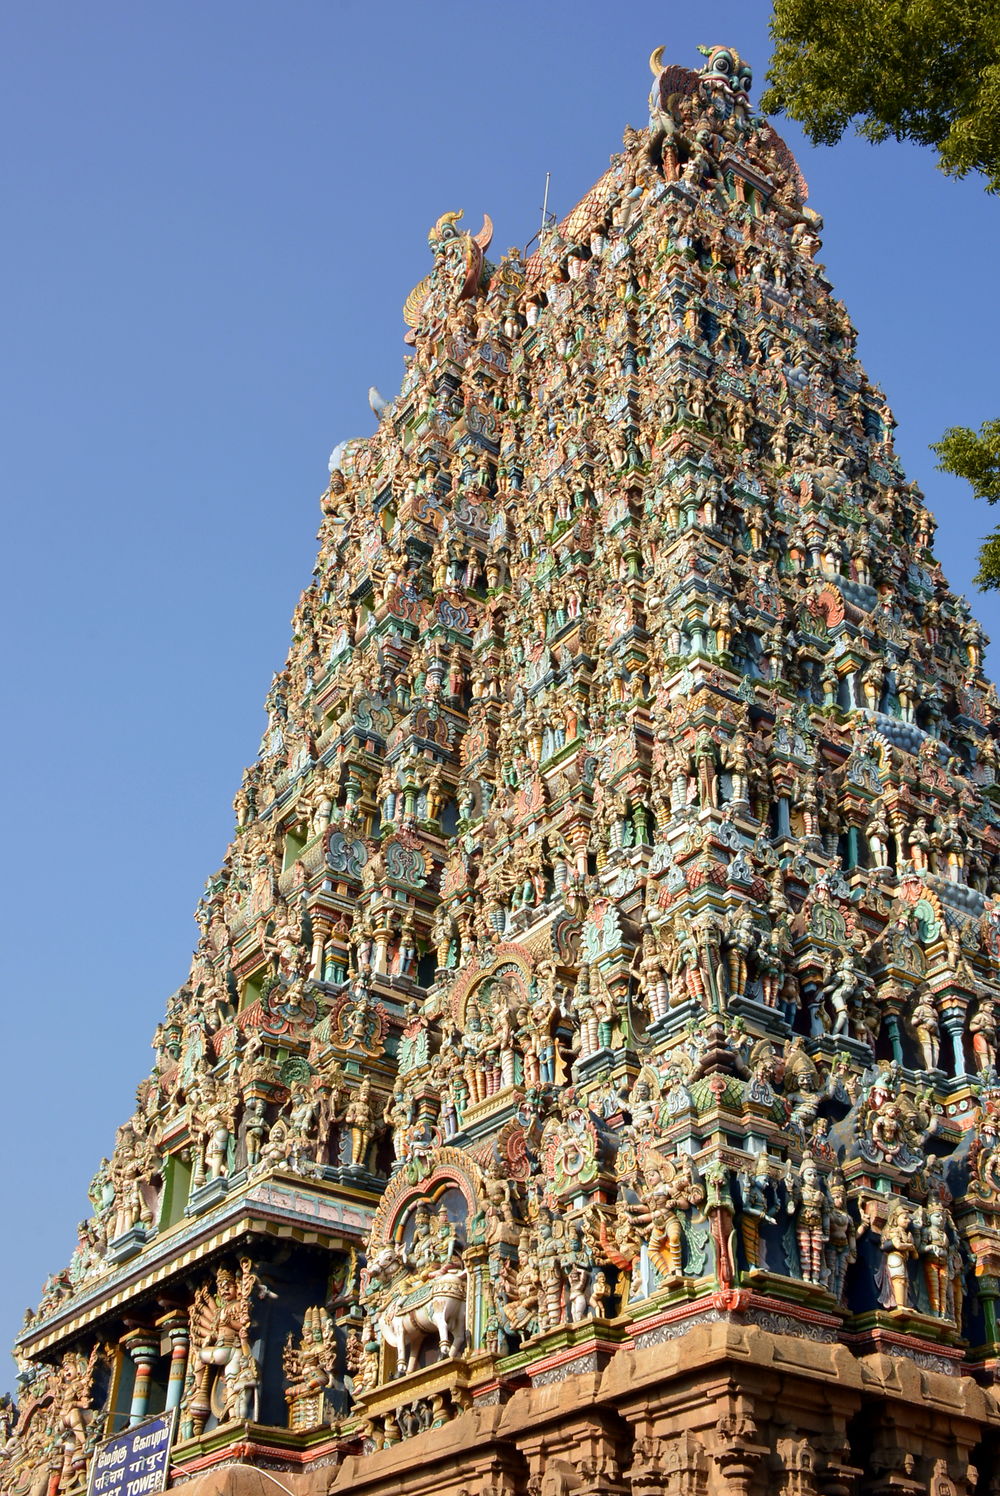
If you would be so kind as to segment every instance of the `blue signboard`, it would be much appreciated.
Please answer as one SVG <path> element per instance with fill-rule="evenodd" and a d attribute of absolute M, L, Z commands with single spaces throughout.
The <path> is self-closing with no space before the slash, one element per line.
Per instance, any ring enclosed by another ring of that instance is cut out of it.
<path fill-rule="evenodd" d="M 169 1459 L 176 1409 L 144 1420 L 102 1442 L 92 1458 L 88 1486 L 88 1496 L 150 1496 L 166 1489 L 169 1467 Z"/>

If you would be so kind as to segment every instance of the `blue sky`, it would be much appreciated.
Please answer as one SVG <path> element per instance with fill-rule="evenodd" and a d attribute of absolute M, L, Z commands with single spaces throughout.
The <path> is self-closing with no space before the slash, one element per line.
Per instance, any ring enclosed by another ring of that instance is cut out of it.
<path fill-rule="evenodd" d="M 0 14 L 0 179 L 6 222 L 0 250 L 5 295 L 0 401 L 8 561 L 4 589 L 8 849 L 2 898 L 9 961 L 0 1114 L 10 1220 L 0 1242 L 0 1342 L 9 1343 L 46 1273 L 66 1264 L 90 1179 L 150 1062 L 149 1040 L 167 996 L 184 978 L 194 937 L 193 908 L 231 833 L 231 800 L 263 730 L 262 698 L 287 646 L 289 616 L 312 568 L 327 454 L 336 441 L 373 430 L 367 386 L 393 396 L 402 377 L 402 300 L 428 269 L 426 230 L 445 209 L 493 215 L 499 253 L 536 230 L 546 170 L 554 209 L 564 214 L 602 172 L 627 123 L 645 123 L 649 51 L 664 42 L 668 60 L 697 65 L 697 43 L 733 43 L 755 64 L 758 94 L 768 56 L 768 4 L 548 1 L 502 8 L 452 0 L 364 5 L 348 0 L 176 0 L 171 4 L 22 0 Z M 996 375 L 1000 304 L 991 283 L 1000 206 L 975 183 L 946 181 L 928 151 L 849 140 L 834 150 L 808 148 L 787 128 L 826 228 L 822 260 L 860 331 L 860 355 L 896 410 L 901 457 L 941 522 L 939 551 L 952 584 L 971 595 L 977 538 L 990 518 L 959 483 L 936 473 L 927 445 L 945 426 L 1000 415 Z M 977 614 L 1000 643 L 1000 606 L 975 595 Z"/>

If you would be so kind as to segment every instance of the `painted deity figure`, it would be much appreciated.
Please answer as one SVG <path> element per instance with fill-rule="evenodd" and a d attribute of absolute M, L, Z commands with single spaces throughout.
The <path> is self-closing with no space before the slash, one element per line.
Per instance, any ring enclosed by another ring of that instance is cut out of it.
<path fill-rule="evenodd" d="M 956 1233 L 947 1207 L 940 1198 L 932 1195 L 924 1210 L 921 1224 L 919 1250 L 930 1311 L 936 1318 L 953 1318 L 953 1306 L 950 1301 L 950 1292 L 953 1269 L 953 1247 L 957 1247 Z"/>
<path fill-rule="evenodd" d="M 932 1072 L 938 1069 L 940 1050 L 940 1025 L 937 1012 L 929 992 L 925 991 L 910 1011 L 909 1022 L 919 1049 L 924 1070 Z"/>
<path fill-rule="evenodd" d="M 669 1001 L 669 986 L 667 973 L 655 934 L 648 922 L 643 929 L 638 972 L 640 989 L 645 997 L 651 1021 L 655 1022 L 666 1015 Z"/>
<path fill-rule="evenodd" d="M 795 1226 L 801 1274 L 805 1281 L 826 1286 L 828 1278 L 826 1251 L 829 1235 L 830 1209 L 828 1196 L 819 1170 L 814 1160 L 807 1154 L 801 1163 L 797 1184 L 792 1191 L 789 1202 L 795 1213 Z"/>
<path fill-rule="evenodd" d="M 242 1405 L 251 1384 L 250 1371 L 253 1358 L 250 1345 L 251 1301 L 258 1284 L 249 1259 L 241 1259 L 239 1275 L 224 1265 L 217 1270 L 215 1285 L 202 1284 L 196 1292 L 190 1311 L 190 1363 L 193 1373 L 193 1384 L 185 1393 L 182 1422 L 188 1422 L 194 1435 L 201 1434 L 212 1407 L 213 1374 L 217 1372 L 226 1378 L 224 1402 L 228 1416 L 240 1416 L 228 1411 Z"/>
<path fill-rule="evenodd" d="M 857 1258 L 856 1227 L 849 1208 L 847 1188 L 842 1174 L 837 1169 L 830 1177 L 828 1183 L 828 1232 L 825 1250 L 827 1277 L 827 1285 L 837 1303 L 842 1302 L 847 1269 Z"/>
<path fill-rule="evenodd" d="M 370 1150 L 375 1137 L 376 1125 L 376 1112 L 372 1102 L 370 1078 L 366 1075 L 359 1086 L 351 1095 L 345 1110 L 344 1120 L 351 1134 L 351 1166 L 362 1169 L 366 1167 Z"/>
<path fill-rule="evenodd" d="M 980 1074 L 994 1070 L 996 1065 L 998 1034 L 998 1028 L 995 1001 L 989 996 L 980 999 L 969 1021 L 969 1030 L 974 1058 Z"/>
<path fill-rule="evenodd" d="M 893 1308 L 900 1310 L 908 1308 L 910 1300 L 909 1263 L 918 1257 L 918 1248 L 915 1236 L 915 1209 L 905 1200 L 897 1199 L 893 1204 L 881 1233 L 881 1243 L 885 1261 L 885 1274 Z"/>
<path fill-rule="evenodd" d="M 759 1272 L 763 1266 L 761 1250 L 761 1222 L 765 1221 L 773 1226 L 777 1223 L 777 1218 L 769 1212 L 770 1162 L 767 1152 L 763 1151 L 757 1157 L 752 1173 L 740 1174 L 741 1198 L 740 1229 L 743 1248 L 750 1273 Z"/>

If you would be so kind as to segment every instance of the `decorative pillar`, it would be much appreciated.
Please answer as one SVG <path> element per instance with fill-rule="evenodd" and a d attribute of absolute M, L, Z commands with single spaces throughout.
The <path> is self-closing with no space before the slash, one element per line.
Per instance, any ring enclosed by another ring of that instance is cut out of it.
<path fill-rule="evenodd" d="M 332 942 L 326 946 L 324 960 L 323 980 L 334 985 L 338 985 L 346 981 L 347 971 L 347 959 L 342 947 Z"/>
<path fill-rule="evenodd" d="M 985 1325 L 985 1342 L 995 1356 L 997 1346 L 1000 1345 L 1000 1330 L 997 1306 L 1000 1295 L 1000 1282 L 996 1276 L 985 1274 L 977 1279 L 977 1290 Z"/>
<path fill-rule="evenodd" d="M 659 1496 L 666 1490 L 669 1478 L 665 1466 L 665 1448 L 662 1440 L 654 1436 L 640 1435 L 633 1442 L 631 1467 L 625 1472 L 632 1496 Z M 684 1438 L 691 1437 L 685 1433 Z"/>
<path fill-rule="evenodd" d="M 904 1051 L 902 1040 L 900 1014 L 896 1012 L 887 1011 L 885 1015 L 886 1026 L 895 1062 L 902 1067 L 905 1063 Z"/>
<path fill-rule="evenodd" d="M 951 1074 L 959 1079 L 969 1074 L 965 1055 L 964 1040 L 966 1013 L 966 1003 L 960 999 L 945 1000 L 941 1005 L 941 1024 L 950 1041 L 952 1052 L 952 1065 Z"/>
<path fill-rule="evenodd" d="M 136 1329 L 123 1337 L 121 1344 L 128 1352 L 137 1367 L 129 1416 L 129 1425 L 139 1423 L 146 1415 L 149 1398 L 152 1367 L 159 1354 L 159 1341 L 154 1332 L 147 1329 Z"/>
<path fill-rule="evenodd" d="M 189 1348 L 189 1328 L 187 1315 L 183 1310 L 173 1311 L 157 1323 L 168 1333 L 171 1344 L 171 1355 L 165 1409 L 169 1411 L 180 1406 L 186 1377 Z"/>
<path fill-rule="evenodd" d="M 313 921 L 313 946 L 311 956 L 310 977 L 315 980 L 323 980 L 326 943 L 331 931 L 331 926 L 328 922 L 317 919 Z"/>
<path fill-rule="evenodd" d="M 380 916 L 381 922 L 374 931 L 375 947 L 372 968 L 375 973 L 382 974 L 388 972 L 388 947 L 393 934 L 384 910 Z"/>
<path fill-rule="evenodd" d="M 749 1496 L 752 1487 L 757 1484 L 757 1472 L 760 1461 L 769 1452 L 763 1442 L 758 1442 L 758 1429 L 754 1418 L 742 1399 L 736 1399 L 736 1405 L 722 1415 L 716 1425 L 716 1449 L 714 1453 L 715 1462 L 724 1483 L 720 1488 L 736 1496 Z"/>

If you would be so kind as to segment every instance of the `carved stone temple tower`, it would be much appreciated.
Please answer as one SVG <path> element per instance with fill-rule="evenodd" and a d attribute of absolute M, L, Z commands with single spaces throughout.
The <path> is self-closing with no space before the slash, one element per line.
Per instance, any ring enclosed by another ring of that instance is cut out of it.
<path fill-rule="evenodd" d="M 983 635 L 934 560 L 934 524 L 892 451 L 892 414 L 855 359 L 853 327 L 816 261 L 820 225 L 789 149 L 749 105 L 750 70 L 732 49 L 712 47 L 698 73 L 653 59 L 651 113 L 588 195 L 530 256 L 488 261 L 489 236 L 445 212 L 429 234 L 431 269 L 406 302 L 408 367 L 374 434 L 334 451 L 315 578 L 295 608 L 291 653 L 267 696 L 268 728 L 238 795 L 233 843 L 199 904 L 195 959 L 154 1035 L 155 1065 L 90 1188 L 91 1212 L 67 1269 L 51 1277 L 19 1340 L 21 1408 L 8 1410 L 0 1490 L 30 1496 L 81 1492 L 96 1443 L 149 1413 L 177 1408 L 172 1481 L 202 1492 L 263 1492 L 263 1475 L 289 1492 L 475 1496 L 969 1496 L 997 1491 L 1000 1252 L 1000 841 L 997 691 L 982 676 Z"/>

